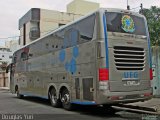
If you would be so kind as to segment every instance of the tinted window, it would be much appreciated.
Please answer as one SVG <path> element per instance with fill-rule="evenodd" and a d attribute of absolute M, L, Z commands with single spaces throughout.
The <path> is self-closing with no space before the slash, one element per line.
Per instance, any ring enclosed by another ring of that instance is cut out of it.
<path fill-rule="evenodd" d="M 76 27 L 72 27 L 72 28 L 68 30 L 65 32 L 64 43 L 64 47 L 66 48 L 72 46 L 74 46 L 78 44 L 79 34 L 78 30 L 74 29 Z"/>
<path fill-rule="evenodd" d="M 88 17 L 83 20 L 79 21 L 76 25 L 76 28 L 79 32 L 81 40 L 82 39 L 87 40 L 91 40 L 93 37 L 94 28 L 95 20 L 95 15 L 92 15 Z"/>
<path fill-rule="evenodd" d="M 61 37 L 65 36 L 64 37 L 64 45 L 63 43 L 64 48 L 65 48 L 77 45 L 78 44 L 85 43 L 83 42 L 88 42 L 88 41 L 93 39 L 94 28 L 95 22 L 95 15 L 92 15 L 88 17 L 82 20 L 81 20 L 78 22 L 65 28 L 61 31 L 57 32 L 57 35 Z"/>
<path fill-rule="evenodd" d="M 125 16 L 128 16 L 132 19 L 131 20 L 133 20 L 134 26 L 134 30 L 131 32 L 123 29 L 122 24 L 122 19 L 125 14 L 120 13 L 108 12 L 107 14 L 106 12 L 107 26 L 108 31 L 113 32 L 119 32 L 132 34 L 141 35 L 146 35 L 146 31 L 144 19 L 142 17 L 138 17 L 133 15 L 127 15 Z M 130 25 L 130 20 L 129 22 Z"/>
<path fill-rule="evenodd" d="M 28 59 L 28 54 L 26 52 L 22 52 L 21 55 L 21 59 L 24 60 Z"/>

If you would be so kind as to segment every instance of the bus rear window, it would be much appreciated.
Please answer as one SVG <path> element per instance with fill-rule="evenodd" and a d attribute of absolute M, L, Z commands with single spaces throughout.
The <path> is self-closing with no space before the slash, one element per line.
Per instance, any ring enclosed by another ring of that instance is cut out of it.
<path fill-rule="evenodd" d="M 108 12 L 106 13 L 107 25 L 107 30 L 110 32 L 117 32 L 126 33 L 138 35 L 142 35 L 146 36 L 146 30 L 145 25 L 144 18 L 133 15 L 129 15 L 120 13 L 112 12 Z"/>

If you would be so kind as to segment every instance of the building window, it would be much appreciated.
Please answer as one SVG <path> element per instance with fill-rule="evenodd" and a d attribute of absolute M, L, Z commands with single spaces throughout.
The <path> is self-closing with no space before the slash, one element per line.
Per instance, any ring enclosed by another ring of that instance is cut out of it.
<path fill-rule="evenodd" d="M 40 36 L 40 31 L 39 27 L 32 27 L 30 30 L 29 36 L 31 40 L 34 40 L 39 38 Z M 38 23 L 37 22 L 37 24 L 38 24 Z"/>
<path fill-rule="evenodd" d="M 24 24 L 23 27 L 23 45 L 26 45 L 26 24 Z"/>
<path fill-rule="evenodd" d="M 12 59 L 12 56 L 9 56 L 10 59 Z"/>
<path fill-rule="evenodd" d="M 59 27 L 61 27 L 62 26 L 66 24 L 59 23 Z"/>

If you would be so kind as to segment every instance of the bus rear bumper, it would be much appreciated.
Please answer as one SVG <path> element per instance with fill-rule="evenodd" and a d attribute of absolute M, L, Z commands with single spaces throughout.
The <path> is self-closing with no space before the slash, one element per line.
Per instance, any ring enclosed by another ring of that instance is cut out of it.
<path fill-rule="evenodd" d="M 96 103 L 99 104 L 114 104 L 125 103 L 129 103 L 143 101 L 141 102 L 148 100 L 152 98 L 152 89 L 148 89 L 150 90 L 137 91 L 127 92 L 114 92 L 104 91 L 100 91 L 100 93 L 98 97 L 97 96 L 97 100 Z"/>

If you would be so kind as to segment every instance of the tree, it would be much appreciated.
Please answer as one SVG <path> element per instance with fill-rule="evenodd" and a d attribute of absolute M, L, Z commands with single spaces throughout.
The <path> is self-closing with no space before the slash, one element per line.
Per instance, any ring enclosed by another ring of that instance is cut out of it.
<path fill-rule="evenodd" d="M 6 70 L 7 66 L 7 62 L 2 62 L 2 65 L 1 63 L 0 67 L 4 72 Z"/>
<path fill-rule="evenodd" d="M 149 9 L 144 9 L 144 8 L 139 12 L 141 13 L 146 17 L 148 25 L 150 35 L 151 43 L 152 46 L 159 45 L 160 45 L 160 8 L 159 8 L 155 6 L 151 6 L 151 8 Z"/>

